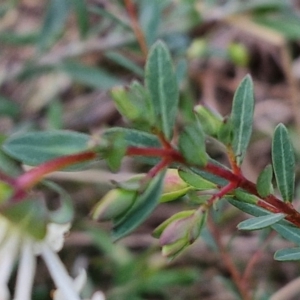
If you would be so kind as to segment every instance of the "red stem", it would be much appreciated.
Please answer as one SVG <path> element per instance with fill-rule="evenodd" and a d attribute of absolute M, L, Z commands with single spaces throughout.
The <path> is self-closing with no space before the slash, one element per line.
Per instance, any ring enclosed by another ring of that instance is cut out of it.
<path fill-rule="evenodd" d="M 50 161 L 44 163 L 30 170 L 17 178 L 16 183 L 17 187 L 22 190 L 26 190 L 32 187 L 42 179 L 46 175 L 53 172 L 75 164 L 91 160 L 96 158 L 97 154 L 92 151 L 83 152 L 78 154 L 71 155 L 57 158 Z"/>

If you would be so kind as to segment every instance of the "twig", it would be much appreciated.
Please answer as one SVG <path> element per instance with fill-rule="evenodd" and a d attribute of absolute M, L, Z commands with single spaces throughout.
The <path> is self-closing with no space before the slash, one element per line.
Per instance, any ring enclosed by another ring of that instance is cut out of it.
<path fill-rule="evenodd" d="M 132 28 L 139 44 L 145 58 L 147 57 L 148 49 L 147 43 L 143 32 L 141 27 L 138 21 L 138 18 L 136 8 L 132 1 L 130 0 L 125 0 L 125 3 L 128 14 L 130 17 Z"/>
<path fill-rule="evenodd" d="M 290 282 L 274 294 L 271 296 L 270 300 L 285 300 L 294 299 L 295 296 L 300 294 L 300 278 L 297 278 Z"/>

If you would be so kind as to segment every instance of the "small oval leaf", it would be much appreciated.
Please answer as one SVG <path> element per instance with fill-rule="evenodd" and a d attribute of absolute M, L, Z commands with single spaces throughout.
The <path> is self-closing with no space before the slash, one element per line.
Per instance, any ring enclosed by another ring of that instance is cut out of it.
<path fill-rule="evenodd" d="M 234 96 L 232 109 L 231 116 L 233 128 L 233 142 L 232 146 L 236 157 L 236 161 L 237 165 L 241 165 L 251 136 L 252 131 L 253 115 L 254 107 L 253 84 L 251 77 L 247 75 L 240 84 L 236 91 Z"/>
<path fill-rule="evenodd" d="M 285 214 L 279 213 L 277 214 L 272 214 L 270 215 L 257 217 L 246 220 L 238 224 L 238 226 L 237 226 L 239 230 L 256 230 L 271 226 L 272 225 L 285 218 Z"/>
<path fill-rule="evenodd" d="M 300 260 L 300 248 L 286 248 L 288 249 L 283 249 L 276 251 L 274 255 L 274 259 L 278 261 L 289 261 Z"/>
<path fill-rule="evenodd" d="M 272 158 L 274 171 L 278 188 L 282 196 L 283 200 L 291 202 L 293 199 L 294 192 L 295 172 L 295 160 L 294 153 L 291 141 L 288 132 L 286 128 L 283 124 L 279 124 L 276 128 L 274 134 L 272 145 Z"/>

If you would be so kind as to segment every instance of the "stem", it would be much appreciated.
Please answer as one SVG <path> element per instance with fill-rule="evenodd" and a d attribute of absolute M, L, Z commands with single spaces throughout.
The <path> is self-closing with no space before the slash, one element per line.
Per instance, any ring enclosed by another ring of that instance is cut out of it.
<path fill-rule="evenodd" d="M 262 198 L 259 194 L 254 183 L 245 178 L 242 174 L 235 174 L 231 171 L 225 169 L 221 167 L 208 162 L 206 166 L 202 167 L 199 166 L 199 170 L 200 169 L 224 179 L 235 185 L 235 188 L 239 187 L 252 194 L 259 197 L 262 200 L 258 202 L 258 206 L 266 209 L 272 212 L 281 212 L 287 215 L 285 219 L 289 221 L 298 227 L 300 227 L 300 213 L 295 209 L 291 203 L 286 203 L 272 195 Z M 151 148 L 146 148 L 128 147 L 126 154 L 130 156 L 142 156 L 153 157 L 168 158 L 170 163 L 175 162 L 183 164 L 189 166 L 182 155 L 175 149 Z M 215 200 L 214 198 L 212 202 Z"/>
<path fill-rule="evenodd" d="M 44 163 L 30 170 L 17 178 L 15 185 L 21 190 L 26 190 L 32 187 L 42 179 L 46 175 L 53 172 L 75 164 L 95 159 L 97 156 L 96 152 L 90 151 L 80 153 L 57 158 L 50 161 Z"/>
<path fill-rule="evenodd" d="M 145 37 L 140 25 L 138 21 L 138 18 L 136 8 L 132 1 L 130 0 L 125 0 L 125 5 L 131 21 L 132 28 L 145 58 L 146 58 L 148 53 L 148 49 Z"/>
<path fill-rule="evenodd" d="M 245 287 L 241 279 L 241 275 L 239 271 L 233 261 L 231 256 L 227 251 L 226 247 L 223 244 L 221 240 L 220 230 L 215 225 L 211 218 L 211 216 L 209 216 L 208 221 L 208 225 L 211 233 L 219 249 L 222 260 L 232 277 L 232 279 L 236 286 L 243 300 L 251 300 L 251 298 L 248 291 L 246 285 Z"/>

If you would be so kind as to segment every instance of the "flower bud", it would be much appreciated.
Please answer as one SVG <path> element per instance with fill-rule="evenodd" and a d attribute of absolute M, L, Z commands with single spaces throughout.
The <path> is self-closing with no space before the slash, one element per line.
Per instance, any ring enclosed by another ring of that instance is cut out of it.
<path fill-rule="evenodd" d="M 161 228 L 162 232 L 159 239 L 161 245 L 163 249 L 163 254 L 169 257 L 173 257 L 183 251 L 187 247 L 193 243 L 199 236 L 204 225 L 206 220 L 206 213 L 200 210 L 196 211 L 190 211 L 186 212 L 187 216 L 179 217 L 179 214 L 175 214 L 176 218 L 172 217 L 168 220 L 166 220 L 170 222 L 165 223 L 165 228 Z"/>
<path fill-rule="evenodd" d="M 92 212 L 92 218 L 101 221 L 106 221 L 111 219 L 116 218 L 125 213 L 133 204 L 136 197 L 136 192 L 132 191 L 129 191 L 121 189 L 115 189 L 108 192 L 97 204 L 94 208 Z"/>
<path fill-rule="evenodd" d="M 178 173 L 178 169 L 168 169 L 165 176 L 164 181 L 162 195 L 160 199 L 160 202 L 165 202 L 172 201 L 186 194 L 191 188 L 184 180 L 182 180 Z"/>
<path fill-rule="evenodd" d="M 222 125 L 222 118 L 219 114 L 215 113 L 209 109 L 202 105 L 197 105 L 194 109 L 196 115 L 200 122 L 205 133 L 208 135 L 216 137 L 220 128 Z"/>

